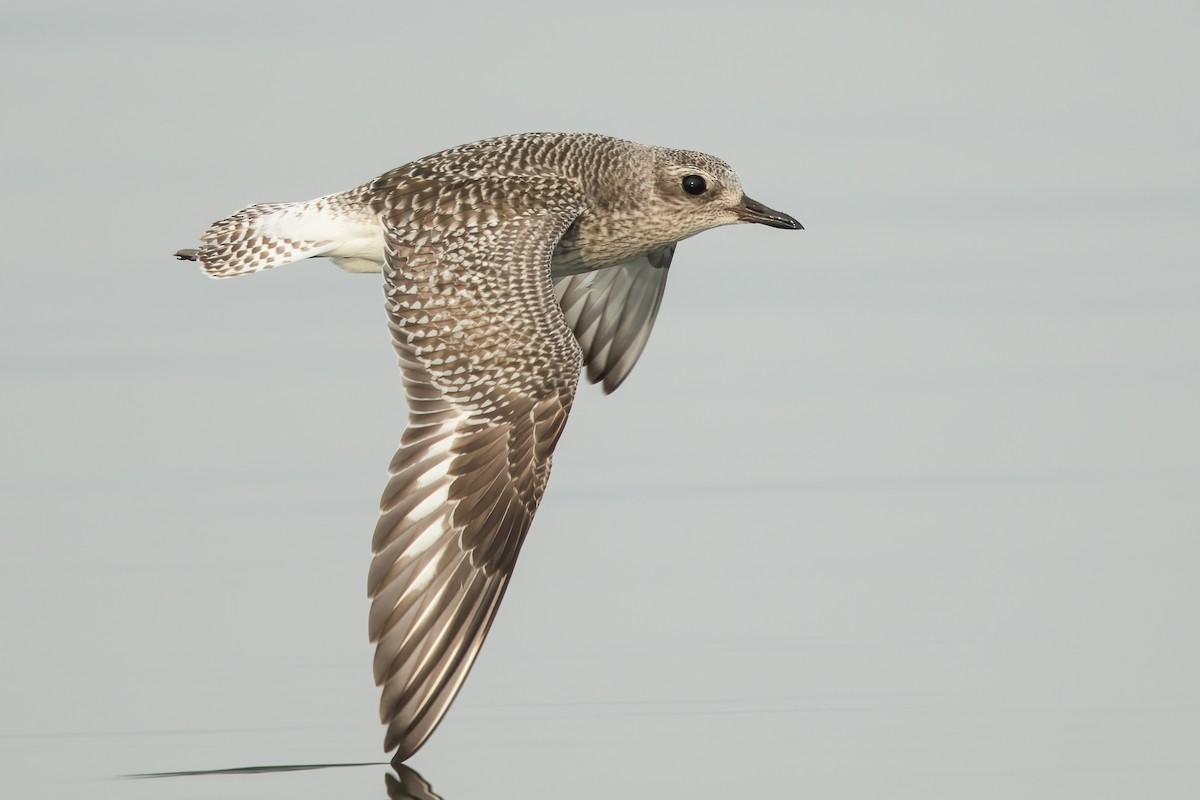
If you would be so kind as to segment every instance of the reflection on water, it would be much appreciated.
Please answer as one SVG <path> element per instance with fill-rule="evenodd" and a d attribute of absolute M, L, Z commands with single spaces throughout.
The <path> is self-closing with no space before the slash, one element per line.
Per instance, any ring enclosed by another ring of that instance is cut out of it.
<path fill-rule="evenodd" d="M 237 775 L 275 773 L 327 769 L 383 765 L 388 762 L 356 762 L 352 763 L 318 764 L 284 765 L 269 765 L 214 769 L 135 774 L 124 776 L 128 778 L 158 778 L 191 777 L 209 775 Z"/>
<path fill-rule="evenodd" d="M 397 774 L 386 774 L 385 779 L 388 797 L 392 800 L 444 800 L 441 796 L 434 793 L 429 783 L 423 779 L 421 775 L 403 764 L 394 765 Z"/>
<path fill-rule="evenodd" d="M 137 774 L 124 776 L 133 779 L 176 778 L 221 775 L 245 775 L 290 772 L 384 765 L 388 762 L 356 762 L 346 763 L 280 765 L 267 765 L 201 770 Z M 429 782 L 413 769 L 401 763 L 392 763 L 392 768 L 396 771 L 384 774 L 388 800 L 443 800 L 442 796 L 434 793 Z"/>

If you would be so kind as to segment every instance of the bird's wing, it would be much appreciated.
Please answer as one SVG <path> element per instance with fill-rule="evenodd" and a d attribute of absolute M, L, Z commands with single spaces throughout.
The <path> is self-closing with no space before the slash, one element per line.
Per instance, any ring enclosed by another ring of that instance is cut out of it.
<path fill-rule="evenodd" d="M 676 245 L 672 243 L 651 251 L 646 255 L 617 266 L 554 279 L 554 291 L 560 302 L 568 325 L 572 328 L 583 350 L 589 380 L 593 383 L 603 382 L 604 392 L 611 393 L 622 383 L 636 363 L 648 339 L 665 290 L 669 268 Z"/>
<path fill-rule="evenodd" d="M 393 460 L 373 543 L 374 557 L 369 574 L 370 638 L 377 644 L 373 671 L 382 691 L 380 718 L 388 726 L 385 749 L 399 748 L 395 761 L 402 761 L 418 749 L 440 721 L 465 678 L 488 631 L 549 476 L 552 454 L 571 406 L 582 362 L 580 349 L 559 308 L 549 278 L 554 246 L 582 207 L 576 185 L 557 178 L 435 179 L 417 177 L 391 193 L 379 209 L 385 225 L 385 278 L 387 309 L 409 406 L 409 423 Z"/>

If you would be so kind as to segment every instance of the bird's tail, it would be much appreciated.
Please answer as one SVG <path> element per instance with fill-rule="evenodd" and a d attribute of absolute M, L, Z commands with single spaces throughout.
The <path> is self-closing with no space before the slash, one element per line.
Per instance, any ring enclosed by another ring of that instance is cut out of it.
<path fill-rule="evenodd" d="M 197 261 L 211 278 L 225 278 L 272 268 L 311 257 L 323 255 L 339 246 L 340 241 L 321 236 L 329 233 L 325 218 L 325 209 L 319 201 L 307 202 L 258 204 L 247 207 L 227 218 L 213 223 L 201 238 L 203 245 L 197 249 L 183 249 L 174 254 L 181 260 Z"/>

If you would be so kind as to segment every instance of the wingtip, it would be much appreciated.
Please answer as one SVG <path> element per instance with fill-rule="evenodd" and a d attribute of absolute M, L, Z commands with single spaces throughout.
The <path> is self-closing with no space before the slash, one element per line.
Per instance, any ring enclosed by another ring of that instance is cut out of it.
<path fill-rule="evenodd" d="M 192 248 L 178 250 L 174 255 L 175 258 L 181 261 L 198 261 L 198 249 Z"/>
<path fill-rule="evenodd" d="M 586 368 L 586 377 L 589 383 L 599 386 L 605 395 L 609 395 L 615 392 L 622 384 L 628 375 L 630 370 L 622 369 L 617 365 L 594 362 L 588 364 Z"/>
<path fill-rule="evenodd" d="M 605 375 L 601 382 L 601 387 L 604 394 L 609 395 L 613 394 L 623 383 L 626 375 Z"/>
<path fill-rule="evenodd" d="M 392 765 L 398 765 L 406 761 L 416 754 L 428 738 L 428 734 L 420 737 L 414 736 L 412 730 L 399 727 L 394 724 L 389 724 L 385 735 L 384 752 L 395 750 L 391 758 Z"/>

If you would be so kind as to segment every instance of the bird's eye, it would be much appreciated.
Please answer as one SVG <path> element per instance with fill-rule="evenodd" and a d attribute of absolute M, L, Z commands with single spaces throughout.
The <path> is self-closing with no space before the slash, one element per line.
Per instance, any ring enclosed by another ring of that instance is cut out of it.
<path fill-rule="evenodd" d="M 682 180 L 682 187 L 688 194 L 697 196 L 702 194 L 706 191 L 707 187 L 705 179 L 699 175 L 692 174 L 685 176 Z"/>

